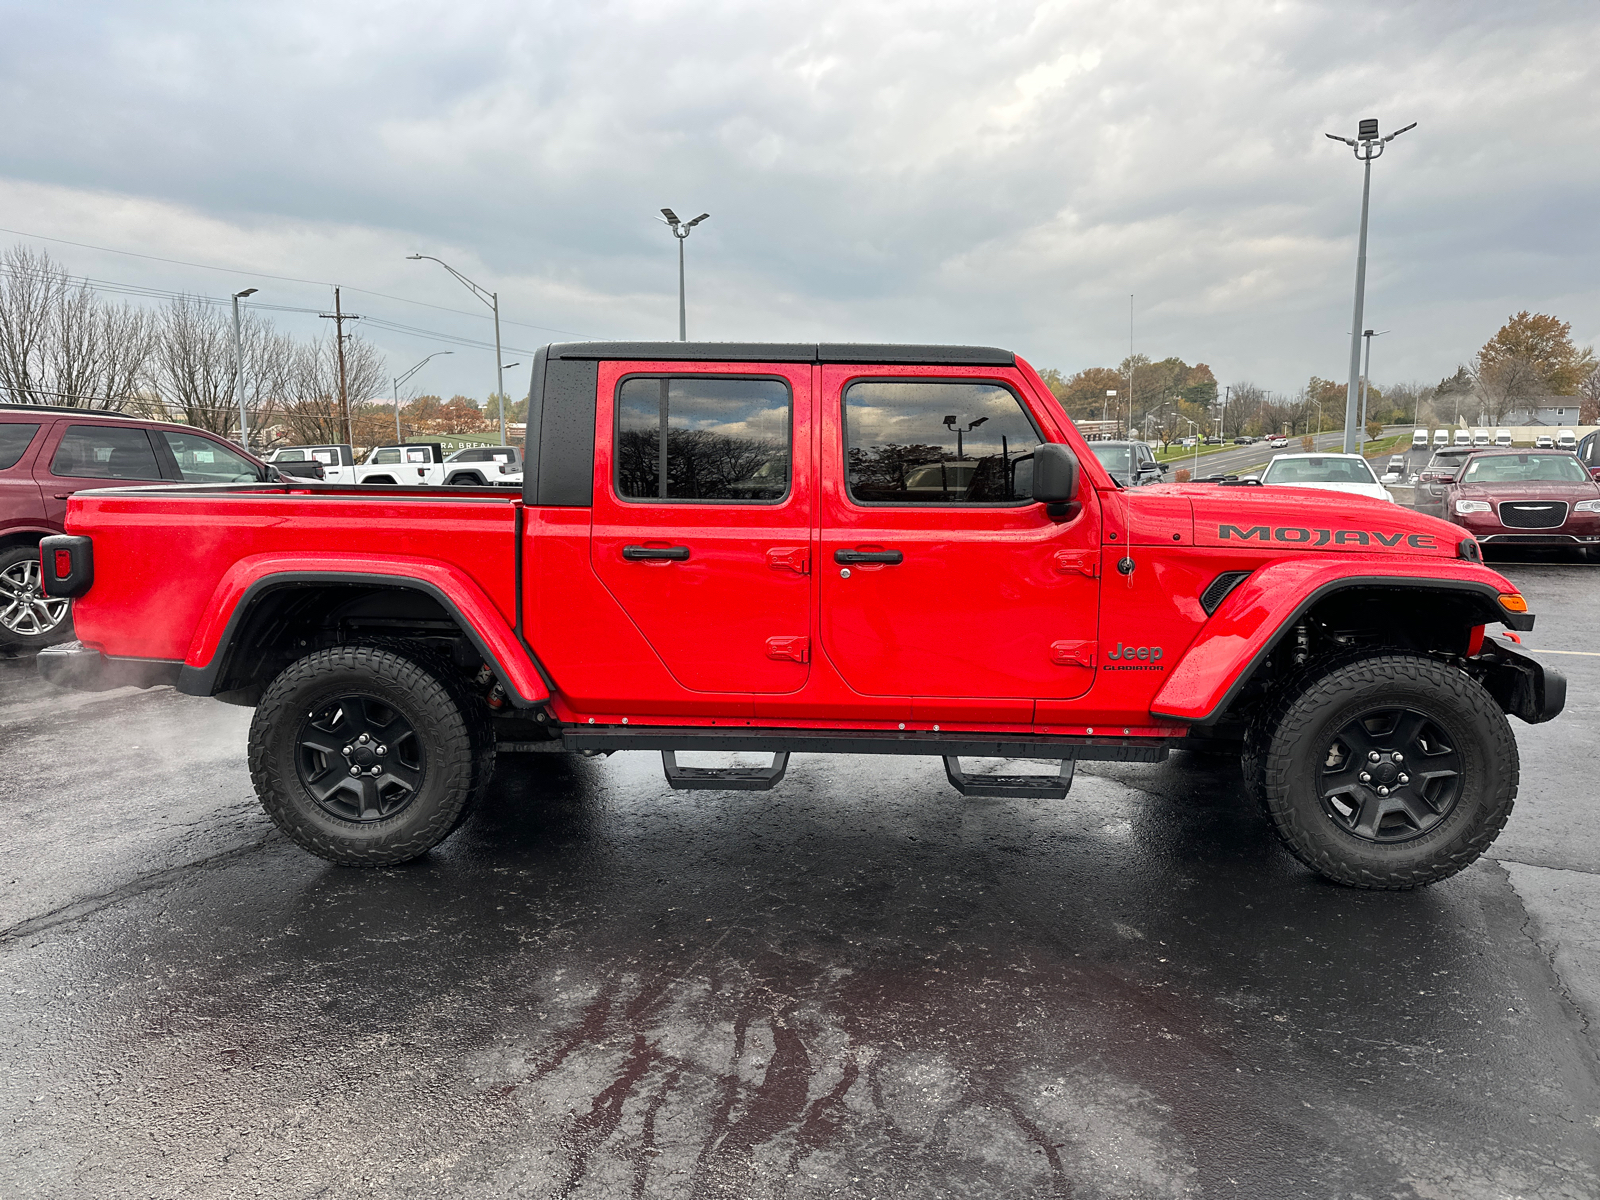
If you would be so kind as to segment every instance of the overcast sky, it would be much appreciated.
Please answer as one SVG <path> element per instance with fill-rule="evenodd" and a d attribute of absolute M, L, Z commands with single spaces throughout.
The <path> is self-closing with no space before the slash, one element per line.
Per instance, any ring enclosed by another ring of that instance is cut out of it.
<path fill-rule="evenodd" d="M 220 273 L 35 240 L 78 273 L 111 283 L 221 295 L 255 285 L 259 302 L 316 310 L 332 304 L 327 283 L 347 285 L 346 307 L 386 322 L 473 340 L 493 337 L 473 298 L 434 264 L 404 261 L 413 252 L 438 255 L 501 296 L 509 362 L 549 339 L 675 337 L 677 256 L 656 210 L 713 214 L 688 241 L 691 338 L 998 343 L 1062 371 L 1118 362 L 1128 351 L 1130 292 L 1137 351 L 1210 362 L 1220 380 L 1293 391 L 1311 374 L 1344 377 L 1361 179 L 1349 150 L 1323 138 L 1374 115 L 1386 131 L 1417 120 L 1375 166 L 1367 325 L 1394 330 L 1375 346 L 1374 378 L 1437 381 L 1522 307 L 1561 315 L 1582 344 L 1600 339 L 1600 105 L 1596 105 L 1600 9 L 1592 3 L 1224 3 L 732 2 L 186 3 L 0 2 L 0 228 L 229 269 Z M 459 345 L 416 377 L 417 388 L 484 397 L 493 385 L 493 352 Z M 449 342 L 366 324 L 396 374 Z M 274 312 L 281 328 L 310 337 L 330 325 L 310 312 Z M 507 390 L 525 391 L 526 368 L 515 369 Z"/>

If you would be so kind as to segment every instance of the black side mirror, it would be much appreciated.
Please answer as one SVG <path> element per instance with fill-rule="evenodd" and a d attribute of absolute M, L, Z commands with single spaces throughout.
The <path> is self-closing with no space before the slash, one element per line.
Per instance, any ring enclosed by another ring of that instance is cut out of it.
<path fill-rule="evenodd" d="M 1034 452 L 1033 499 L 1046 503 L 1046 512 L 1051 518 L 1061 519 L 1075 516 L 1080 507 L 1076 500 L 1079 483 L 1079 464 L 1075 456 L 1066 445 L 1048 443 L 1038 447 Z"/>
<path fill-rule="evenodd" d="M 274 466 L 268 464 L 265 468 L 264 482 L 272 483 L 281 482 L 282 478 L 281 472 Z"/>

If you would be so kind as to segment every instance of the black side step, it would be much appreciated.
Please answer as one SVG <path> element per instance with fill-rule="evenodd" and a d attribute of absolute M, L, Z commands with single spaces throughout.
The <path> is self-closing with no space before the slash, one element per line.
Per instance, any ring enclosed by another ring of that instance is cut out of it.
<path fill-rule="evenodd" d="M 758 791 L 770 790 L 783 779 L 788 765 L 789 752 L 774 753 L 772 764 L 768 767 L 707 768 L 681 767 L 677 764 L 675 750 L 662 750 L 662 757 L 664 772 L 670 787 L 680 790 L 725 790 Z"/>
<path fill-rule="evenodd" d="M 1055 776 L 1036 775 L 1032 776 L 969 776 L 962 770 L 959 756 L 945 755 L 943 759 L 947 776 L 953 787 L 964 796 L 1056 800 L 1063 799 L 1069 792 L 1075 772 L 1076 758 L 1061 757 L 1059 774 Z"/>

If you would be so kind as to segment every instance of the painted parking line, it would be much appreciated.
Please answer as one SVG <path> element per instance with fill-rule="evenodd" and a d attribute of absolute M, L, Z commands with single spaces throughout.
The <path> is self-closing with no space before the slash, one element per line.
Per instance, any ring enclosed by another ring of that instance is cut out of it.
<path fill-rule="evenodd" d="M 1600 652 L 1587 652 L 1536 648 L 1523 645 L 1518 648 L 1532 653 L 1600 657 Z"/>

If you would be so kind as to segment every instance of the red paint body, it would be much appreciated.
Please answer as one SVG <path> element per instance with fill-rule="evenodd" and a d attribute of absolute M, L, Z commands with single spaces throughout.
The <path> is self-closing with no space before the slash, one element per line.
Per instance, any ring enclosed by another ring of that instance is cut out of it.
<path fill-rule="evenodd" d="M 108 655 L 210 664 L 239 601 L 251 584 L 283 572 L 333 571 L 423 580 L 448 598 L 499 663 L 512 690 L 566 722 L 850 729 L 921 729 L 1170 737 L 1213 710 L 1302 601 L 1326 583 L 1352 576 L 1477 582 L 1505 594 L 1516 589 L 1498 574 L 1457 557 L 1460 529 L 1395 506 L 1334 493 L 1189 484 L 1117 489 L 1032 368 L 1009 367 L 600 362 L 597 379 L 593 507 L 537 507 L 504 495 L 358 487 L 79 495 L 72 502 L 67 529 L 93 538 L 96 582 L 74 610 L 80 639 Z M 922 377 L 1002 383 L 1021 396 L 1045 439 L 1072 447 L 1082 468 L 1077 513 L 1054 520 L 1040 503 L 1011 507 L 859 506 L 845 493 L 841 391 L 860 378 Z M 613 483 L 614 399 L 620 378 L 639 373 L 756 374 L 784 380 L 792 392 L 793 481 L 782 502 L 669 504 L 622 500 Z M 1198 597 L 1221 571 L 1254 571 L 1209 618 Z M 832 556 L 838 550 L 902 550 L 900 565 L 862 564 L 843 577 Z M 688 547 L 686 561 L 627 561 L 627 546 Z M 518 513 L 522 513 L 521 579 L 516 578 Z M 523 642 L 516 636 L 519 586 Z"/>

